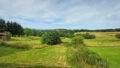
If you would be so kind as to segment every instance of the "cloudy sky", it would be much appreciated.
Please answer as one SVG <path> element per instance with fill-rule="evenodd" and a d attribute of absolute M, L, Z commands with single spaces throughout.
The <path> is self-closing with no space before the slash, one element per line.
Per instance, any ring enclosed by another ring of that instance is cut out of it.
<path fill-rule="evenodd" d="M 15 21 L 22 25 L 25 29 L 27 27 L 37 29 L 58 29 L 62 28 L 73 29 L 97 29 L 114 28 L 119 28 L 120 26 L 120 0 L 0 0 L 0 18 L 2 18 L 6 20 Z"/>

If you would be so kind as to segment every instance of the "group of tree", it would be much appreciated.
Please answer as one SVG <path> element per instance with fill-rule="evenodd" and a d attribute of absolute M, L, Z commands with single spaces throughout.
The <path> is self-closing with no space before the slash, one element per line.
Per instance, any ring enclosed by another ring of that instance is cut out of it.
<path fill-rule="evenodd" d="M 15 22 L 9 21 L 5 21 L 4 19 L 0 19 L 0 32 L 9 32 L 13 35 L 23 35 L 23 31 L 24 31 L 23 27 L 19 24 Z"/>
<path fill-rule="evenodd" d="M 27 36 L 43 36 L 41 35 L 45 32 L 39 30 L 27 28 L 25 28 L 24 31 L 24 35 Z"/>
<path fill-rule="evenodd" d="M 95 35 L 88 33 L 82 33 L 84 34 L 78 33 L 80 34 L 75 34 L 75 36 L 81 36 L 85 38 L 83 39 L 95 39 L 97 37 Z"/>
<path fill-rule="evenodd" d="M 60 37 L 65 37 L 70 38 L 74 37 L 74 31 L 72 30 L 62 29 L 58 29 L 60 30 L 54 30 L 57 31 Z"/>

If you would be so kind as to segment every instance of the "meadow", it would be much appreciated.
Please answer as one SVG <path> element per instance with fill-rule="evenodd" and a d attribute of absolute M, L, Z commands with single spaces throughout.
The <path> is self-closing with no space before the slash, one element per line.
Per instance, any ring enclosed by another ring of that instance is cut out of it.
<path fill-rule="evenodd" d="M 8 41 L 6 41 L 6 43 L 11 44 L 26 44 L 32 46 L 32 49 L 27 49 L 29 50 L 24 49 L 20 49 L 11 47 L 7 47 L 0 45 L 0 68 L 30 68 L 28 67 L 35 68 L 70 68 L 70 66 L 67 62 L 66 59 L 66 55 L 68 47 L 64 46 L 65 43 L 70 42 L 71 42 L 71 38 L 67 38 L 63 37 L 61 38 L 63 43 L 55 45 L 56 46 L 51 46 L 44 44 L 41 43 L 41 37 L 37 37 L 31 36 L 29 37 L 12 37 L 12 39 Z M 90 34 L 92 34 L 96 35 L 96 39 L 85 39 L 84 42 L 88 48 L 96 52 L 102 57 L 105 59 L 109 59 L 110 67 L 111 68 L 120 68 L 119 64 L 120 64 L 120 58 L 119 54 L 120 50 L 120 39 L 115 38 L 115 35 L 120 32 L 90 32 Z M 113 47 L 116 46 L 118 47 Z M 44 47 L 46 48 L 43 48 Z"/>

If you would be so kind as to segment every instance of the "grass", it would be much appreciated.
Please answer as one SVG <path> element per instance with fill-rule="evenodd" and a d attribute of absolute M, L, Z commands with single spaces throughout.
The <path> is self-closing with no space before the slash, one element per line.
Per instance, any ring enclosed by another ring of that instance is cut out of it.
<path fill-rule="evenodd" d="M 88 48 L 96 52 L 101 55 L 101 57 L 105 58 L 103 59 L 108 59 L 108 60 L 110 67 L 111 68 L 120 68 L 120 47 L 90 47 Z"/>
<path fill-rule="evenodd" d="M 65 54 L 66 56 L 66 49 L 67 51 L 66 47 L 62 46 L 50 46 L 46 48 L 42 49 L 37 49 L 27 50 L 17 49 L 9 47 L 0 46 L 0 68 L 2 67 L 3 68 L 14 68 L 18 67 L 23 68 L 21 67 L 25 68 L 24 67 L 41 68 L 59 68 L 68 67 L 67 62 L 66 64 L 66 59 Z"/>

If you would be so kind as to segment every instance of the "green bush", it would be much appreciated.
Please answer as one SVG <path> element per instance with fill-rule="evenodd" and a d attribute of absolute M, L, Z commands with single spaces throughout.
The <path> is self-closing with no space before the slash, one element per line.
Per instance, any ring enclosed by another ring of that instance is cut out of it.
<path fill-rule="evenodd" d="M 64 37 L 70 38 L 74 37 L 74 34 L 72 33 L 66 33 L 65 32 Z"/>
<path fill-rule="evenodd" d="M 50 45 L 53 45 L 61 43 L 61 40 L 58 33 L 54 31 L 50 31 L 52 32 L 47 32 L 42 35 L 42 43 Z"/>
<path fill-rule="evenodd" d="M 116 34 L 116 38 L 119 38 L 120 40 L 120 34 Z"/>
<path fill-rule="evenodd" d="M 6 41 L 11 39 L 11 35 L 12 36 L 10 32 L 5 32 L 4 37 L 3 35 L 2 40 Z"/>
<path fill-rule="evenodd" d="M 57 31 L 60 37 L 65 37 L 70 38 L 74 37 L 74 31 L 70 30 L 59 30 Z"/>
<path fill-rule="evenodd" d="M 92 35 L 88 33 L 81 35 L 86 39 L 95 39 L 95 35 Z"/>
<path fill-rule="evenodd" d="M 83 44 L 83 39 L 85 39 L 81 36 L 75 36 L 77 37 L 73 37 L 71 42 L 73 43 L 71 44 Z"/>

